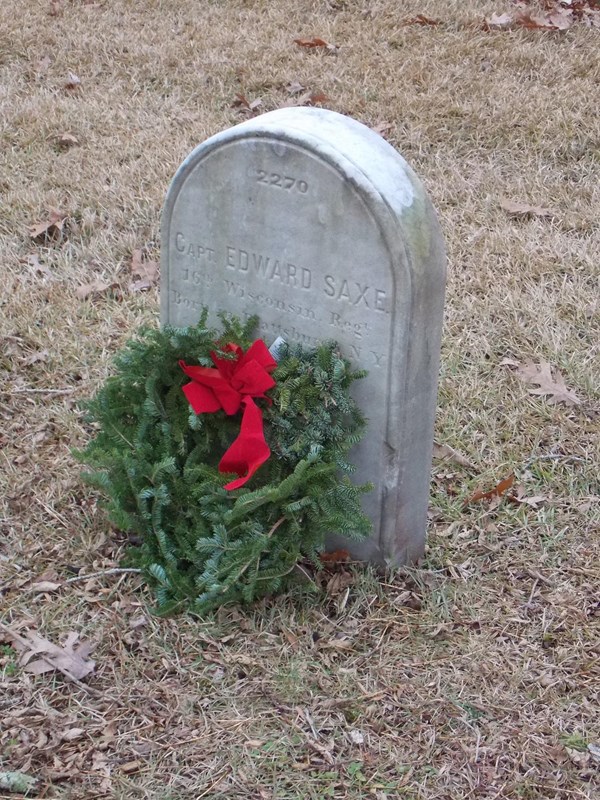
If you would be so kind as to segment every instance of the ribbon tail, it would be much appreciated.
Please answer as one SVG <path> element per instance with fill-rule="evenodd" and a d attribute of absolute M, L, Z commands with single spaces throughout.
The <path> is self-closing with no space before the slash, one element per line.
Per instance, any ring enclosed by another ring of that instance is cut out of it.
<path fill-rule="evenodd" d="M 245 397 L 242 401 L 245 406 L 239 435 L 224 455 L 219 464 L 219 471 L 223 473 L 234 473 L 238 475 L 237 479 L 224 486 L 225 490 L 233 490 L 242 487 L 269 457 L 271 452 L 264 438 L 262 412 L 250 397 Z"/>

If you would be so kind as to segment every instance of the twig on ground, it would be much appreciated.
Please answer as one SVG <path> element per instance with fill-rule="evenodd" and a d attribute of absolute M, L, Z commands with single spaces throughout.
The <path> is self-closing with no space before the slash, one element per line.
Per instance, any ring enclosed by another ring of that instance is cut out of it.
<path fill-rule="evenodd" d="M 67 388 L 59 389 L 47 388 L 49 389 L 26 387 L 18 387 L 2 391 L 2 394 L 8 395 L 17 393 L 34 394 L 38 393 L 43 394 L 50 394 L 61 395 L 73 393 L 76 388 Z"/>
<path fill-rule="evenodd" d="M 538 461 L 545 460 L 561 460 L 584 463 L 586 462 L 586 459 L 580 457 L 564 454 L 557 454 L 552 453 L 548 454 L 543 454 L 536 456 L 532 456 L 526 463 L 525 461 L 524 467 L 527 467 L 534 463 Z"/>
<path fill-rule="evenodd" d="M 73 583 L 107 575 L 122 574 L 130 573 L 133 574 L 141 574 L 142 570 L 138 568 L 109 568 L 111 569 L 104 570 L 89 574 L 75 576 L 68 579 L 64 582 L 67 584 Z"/>

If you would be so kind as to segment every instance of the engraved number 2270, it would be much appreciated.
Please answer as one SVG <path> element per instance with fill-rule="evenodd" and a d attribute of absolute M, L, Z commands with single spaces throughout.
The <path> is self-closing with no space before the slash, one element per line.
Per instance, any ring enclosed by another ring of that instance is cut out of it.
<path fill-rule="evenodd" d="M 308 190 L 308 186 L 306 182 L 289 176 L 283 176 L 277 173 L 269 173 L 263 170 L 257 170 L 257 181 L 261 183 L 291 191 L 295 189 L 304 195 Z"/>

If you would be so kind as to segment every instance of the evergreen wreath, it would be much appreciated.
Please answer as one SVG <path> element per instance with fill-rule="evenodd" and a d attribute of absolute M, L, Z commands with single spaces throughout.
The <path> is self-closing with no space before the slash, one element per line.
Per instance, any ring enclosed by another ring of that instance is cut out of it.
<path fill-rule="evenodd" d="M 104 493 L 110 521 L 140 544 L 130 550 L 130 563 L 140 567 L 154 590 L 159 615 L 186 608 L 201 615 L 225 603 L 247 602 L 285 590 L 298 576 L 297 563 L 305 558 L 319 568 L 326 535 L 331 532 L 358 539 L 367 537 L 372 525 L 361 509 L 361 497 L 372 485 L 354 485 L 348 477 L 355 467 L 347 459 L 349 449 L 361 440 L 366 420 L 348 393 L 352 382 L 367 373 L 354 370 L 332 341 L 310 350 L 296 344 L 282 345 L 267 402 L 259 401 L 270 456 L 241 488 L 227 489 L 218 462 L 240 432 L 239 414 L 194 413 L 183 389 L 188 379 L 179 362 L 213 368 L 211 353 L 221 360 L 234 359 L 232 344 L 245 350 L 251 345 L 256 317 L 243 324 L 237 318 L 222 316 L 223 332 L 208 329 L 205 309 L 197 326 L 181 329 L 145 329 L 115 358 L 115 372 L 86 406 L 95 434 L 78 458 L 94 469 L 82 477 Z"/>

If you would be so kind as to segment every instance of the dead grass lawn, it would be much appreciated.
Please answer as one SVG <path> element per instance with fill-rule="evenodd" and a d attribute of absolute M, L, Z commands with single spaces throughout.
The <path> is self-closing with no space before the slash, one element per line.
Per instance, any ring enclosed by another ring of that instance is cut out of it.
<path fill-rule="evenodd" d="M 599 544 L 600 142 L 598 32 L 579 24 L 563 35 L 538 31 L 484 32 L 483 15 L 508 9 L 508 3 L 428 0 L 402 3 L 380 0 L 103 0 L 23 0 L 0 4 L 1 309 L 0 324 L 0 592 L 3 623 L 63 641 L 70 630 L 97 641 L 95 674 L 86 679 L 92 694 L 56 676 L 33 677 L 18 669 L 10 647 L 0 650 L 0 770 L 21 769 L 38 778 L 39 796 L 51 798 L 236 798 L 268 800 L 299 798 L 597 798 L 599 729 Z M 474 466 L 435 463 L 427 560 L 418 568 L 380 582 L 368 572 L 342 572 L 324 600 L 294 595 L 247 610 L 228 610 L 209 620 L 156 620 L 147 611 L 148 596 L 136 577 L 121 574 L 66 585 L 67 577 L 116 566 L 123 544 L 107 526 L 93 493 L 82 486 L 69 448 L 85 440 L 77 405 L 105 378 L 111 356 L 138 326 L 158 319 L 158 292 L 128 293 L 130 255 L 137 247 L 156 257 L 161 204 L 174 169 L 197 142 L 242 118 L 231 105 L 237 92 L 271 110 L 290 100 L 286 87 L 293 80 L 330 98 L 326 105 L 369 124 L 390 123 L 386 135 L 420 174 L 440 215 L 448 246 L 450 270 L 437 439 L 463 452 Z M 583 402 L 577 407 L 554 406 L 532 395 L 500 361 L 546 360 L 558 368 Z M 462 506 L 476 488 L 491 488 L 513 470 L 533 503 Z M 51 208 L 68 214 L 68 230 L 55 243 L 33 243 L 27 227 L 46 219 Z M 499 206 L 503 198 L 552 208 L 551 218 L 515 219 Z M 317 35 L 341 47 L 337 55 L 301 50 L 292 39 Z M 96 280 L 114 288 L 82 301 L 75 290 Z M 438 26 L 402 25 L 417 14 L 441 20 Z M 61 585 L 51 593 L 34 588 L 40 578 Z M 78 143 L 64 148 L 56 139 L 68 132 Z M 71 72 L 81 85 L 66 89 Z"/>

